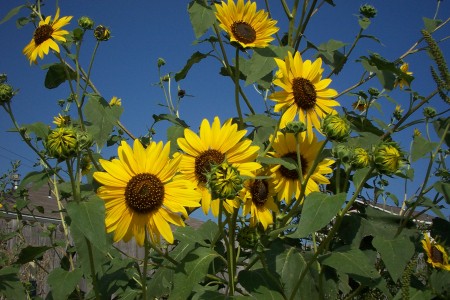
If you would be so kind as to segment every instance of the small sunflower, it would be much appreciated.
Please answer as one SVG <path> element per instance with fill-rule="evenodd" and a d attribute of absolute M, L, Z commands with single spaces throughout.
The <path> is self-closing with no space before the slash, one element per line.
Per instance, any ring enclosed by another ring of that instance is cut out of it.
<path fill-rule="evenodd" d="M 274 38 L 271 36 L 279 30 L 276 26 L 277 21 L 269 18 L 268 13 L 262 10 L 256 11 L 257 7 L 255 2 L 247 1 L 244 5 L 244 0 L 238 0 L 236 5 L 233 0 L 228 0 L 228 4 L 223 1 L 219 4 L 215 4 L 216 11 L 216 16 L 220 23 L 220 27 L 230 36 L 230 41 L 239 43 L 244 48 L 250 47 L 251 48 L 257 47 L 261 48 L 266 47 Z"/>
<path fill-rule="evenodd" d="M 275 92 L 268 97 L 276 103 L 274 108 L 275 112 L 283 112 L 280 122 L 280 129 L 284 128 L 288 122 L 293 121 L 298 113 L 300 121 L 306 124 L 307 128 L 307 135 L 310 142 L 313 137 L 312 128 L 313 126 L 320 131 L 320 121 L 326 114 L 335 114 L 336 112 L 332 107 L 341 105 L 331 98 L 338 94 L 334 89 L 327 88 L 331 82 L 331 79 L 322 79 L 322 60 L 319 58 L 313 62 L 309 60 L 304 61 L 298 51 L 293 57 L 291 52 L 288 52 L 288 56 L 283 60 L 274 58 L 279 68 L 275 77 L 274 84 L 284 90 Z"/>
<path fill-rule="evenodd" d="M 259 147 L 251 145 L 252 141 L 248 139 L 241 139 L 246 135 L 246 130 L 238 130 L 237 125 L 232 123 L 231 119 L 225 122 L 222 127 L 218 117 L 215 117 L 211 127 L 208 120 L 204 119 L 201 124 L 199 135 L 189 129 L 185 129 L 184 134 L 184 138 L 178 138 L 177 142 L 179 146 L 184 152 L 180 165 L 180 171 L 183 176 L 188 179 L 196 185 L 202 193 L 202 208 L 204 213 L 208 214 L 210 207 L 214 216 L 218 217 L 220 200 L 218 199 L 212 199 L 211 194 L 207 186 L 207 175 L 211 170 L 211 166 L 221 164 L 225 161 L 229 164 L 237 168 L 241 176 L 253 176 L 253 172 L 262 166 L 254 161 L 258 153 Z M 231 213 L 233 208 L 239 208 L 239 201 L 228 199 L 224 201 L 224 208 Z"/>
<path fill-rule="evenodd" d="M 71 120 L 70 116 L 64 116 L 60 114 L 57 114 L 59 115 L 53 118 L 54 119 L 53 123 L 57 125 L 57 127 L 62 127 L 69 126 L 71 124 Z"/>
<path fill-rule="evenodd" d="M 424 234 L 424 238 L 421 242 L 424 250 L 428 258 L 427 262 L 433 266 L 433 268 L 439 268 L 445 270 L 450 271 L 450 265 L 448 261 L 448 255 L 446 251 L 443 246 L 439 244 L 434 241 L 430 241 L 428 234 Z"/>
<path fill-rule="evenodd" d="M 58 8 L 54 19 L 52 21 L 50 16 L 46 17 L 45 20 L 40 20 L 38 26 L 34 32 L 33 38 L 27 46 L 23 50 L 23 54 L 29 59 L 30 63 L 34 63 L 37 64 L 37 59 L 38 55 L 42 60 L 44 56 L 48 54 L 50 48 L 59 54 L 60 50 L 56 41 L 61 42 L 66 42 L 66 38 L 64 36 L 68 34 L 68 31 L 60 29 L 68 24 L 72 18 L 72 16 L 68 16 L 59 18 L 59 8 Z"/>
<path fill-rule="evenodd" d="M 301 184 L 299 173 L 296 169 L 290 170 L 284 166 L 280 165 L 271 166 L 272 178 L 274 179 L 275 191 L 280 201 L 284 199 L 289 204 L 293 196 L 296 200 L 300 196 Z M 298 141 L 300 148 L 300 158 L 302 173 L 303 177 L 307 175 L 321 147 L 323 142 L 318 142 L 314 135 L 311 142 L 307 137 L 305 133 L 298 134 Z M 278 158 L 289 158 L 297 162 L 297 142 L 294 134 L 290 133 L 285 134 L 278 132 L 273 144 L 273 152 L 268 153 L 272 156 Z M 305 195 L 315 191 L 319 191 L 319 184 L 330 184 L 329 180 L 324 175 L 332 173 L 330 166 L 335 162 L 330 159 L 323 159 L 316 167 L 307 183 L 305 191 Z"/>
<path fill-rule="evenodd" d="M 394 83 L 394 87 L 400 86 L 398 87 L 403 90 L 404 86 L 409 87 L 410 85 L 407 80 L 406 80 L 402 78 L 397 78 L 397 79 Z M 411 76 L 413 75 L 413 72 L 409 72 L 409 65 L 408 63 L 404 63 L 400 66 L 400 70 L 405 74 Z"/>
<path fill-rule="evenodd" d="M 243 190 L 240 197 L 244 201 L 243 212 L 244 216 L 251 214 L 250 219 L 250 226 L 254 227 L 260 222 L 266 230 L 269 225 L 273 224 L 273 217 L 272 212 L 278 212 L 278 207 L 274 201 L 273 197 L 275 196 L 274 188 L 272 180 L 270 179 L 250 179 L 245 182 Z M 262 173 L 258 175 L 266 175 Z"/>
<path fill-rule="evenodd" d="M 113 96 L 110 101 L 109 104 L 109 106 L 122 106 L 121 98 L 117 98 L 116 96 Z"/>
<path fill-rule="evenodd" d="M 100 163 L 106 172 L 94 172 L 94 179 L 104 185 L 97 190 L 97 195 L 105 201 L 106 217 L 105 221 L 107 232 L 114 232 L 114 241 L 123 240 L 127 242 L 134 236 L 139 245 L 143 246 L 146 229 L 153 243 L 159 243 L 161 235 L 168 243 L 173 243 L 174 237 L 169 223 L 179 226 L 185 226 L 180 214 L 187 218 L 186 207 L 199 207 L 200 195 L 190 181 L 174 177 L 181 159 L 180 155 L 170 159 L 170 142 L 165 145 L 161 142 L 151 142 L 145 149 L 139 140 L 134 140 L 133 150 L 124 140 L 118 148 L 118 158 L 110 161 L 100 159 Z"/>

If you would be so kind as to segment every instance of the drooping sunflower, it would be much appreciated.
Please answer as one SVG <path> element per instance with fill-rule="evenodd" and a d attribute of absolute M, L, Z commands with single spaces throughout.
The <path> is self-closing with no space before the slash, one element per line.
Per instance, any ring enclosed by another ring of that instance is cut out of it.
<path fill-rule="evenodd" d="M 274 108 L 275 112 L 283 112 L 280 122 L 280 129 L 284 128 L 288 122 L 293 121 L 297 115 L 300 121 L 306 124 L 308 138 L 311 142 L 313 135 L 312 129 L 313 125 L 320 132 L 320 121 L 326 114 L 335 114 L 336 112 L 332 107 L 341 105 L 332 98 L 338 94 L 334 89 L 327 88 L 331 82 L 330 78 L 322 79 L 323 70 L 321 57 L 317 59 L 313 62 L 309 60 L 304 61 L 298 51 L 294 56 L 290 51 L 284 60 L 274 58 L 279 69 L 275 76 L 274 84 L 284 90 L 272 93 L 269 97 L 273 101 L 277 102 Z"/>
<path fill-rule="evenodd" d="M 211 165 L 218 165 L 225 161 L 238 169 L 241 176 L 253 176 L 253 172 L 262 166 L 254 161 L 258 153 L 259 147 L 252 145 L 252 141 L 248 139 L 243 139 L 247 130 L 238 130 L 237 125 L 232 123 L 231 119 L 227 121 L 221 126 L 220 119 L 216 116 L 211 126 L 208 120 L 204 119 L 201 124 L 199 135 L 189 129 L 185 129 L 184 134 L 184 138 L 178 138 L 177 142 L 179 146 L 184 152 L 179 168 L 182 175 L 196 185 L 202 193 L 202 208 L 204 213 L 208 214 L 210 207 L 214 216 L 218 216 L 220 203 L 219 199 L 212 199 L 211 194 L 207 186 L 207 175 L 211 170 Z M 224 201 L 224 208 L 231 213 L 233 209 L 239 207 L 239 201 L 228 199 Z"/>
<path fill-rule="evenodd" d="M 275 192 L 274 191 L 273 180 L 270 178 L 266 178 L 262 179 L 250 179 L 244 182 L 244 188 L 241 193 L 240 197 L 244 203 L 243 210 L 243 215 L 245 216 L 251 213 L 250 220 L 250 226 L 254 227 L 260 222 L 266 230 L 269 225 L 273 224 L 273 217 L 272 212 L 279 212 L 278 207 L 274 201 Z M 259 173 L 258 175 L 266 176 L 269 173 Z"/>
<path fill-rule="evenodd" d="M 230 37 L 230 41 L 239 43 L 243 48 L 252 48 L 257 47 L 262 48 L 267 46 L 274 38 L 272 36 L 280 29 L 275 26 L 277 21 L 269 18 L 268 13 L 263 10 L 257 11 L 257 7 L 255 2 L 247 1 L 244 5 L 244 0 L 238 0 L 237 4 L 232 0 L 228 0 L 228 4 L 223 1 L 219 4 L 215 4 L 216 11 L 216 18 L 220 21 L 220 26 Z"/>
<path fill-rule="evenodd" d="M 275 188 L 279 200 L 284 200 L 289 204 L 293 197 L 303 202 L 303 199 L 299 199 L 301 188 L 301 182 L 299 172 L 295 169 L 291 170 L 282 165 L 277 164 L 271 167 L 272 176 L 274 180 Z M 300 149 L 300 156 L 301 168 L 303 177 L 306 177 L 311 168 L 316 156 L 321 147 L 323 142 L 318 142 L 314 135 L 311 142 L 306 136 L 306 133 L 304 132 L 298 135 L 298 141 Z M 297 142 L 294 134 L 290 133 L 285 134 L 278 132 L 273 144 L 273 152 L 269 152 L 270 155 L 277 158 L 289 158 L 297 162 Z M 323 159 L 316 167 L 307 183 L 305 191 L 305 195 L 315 191 L 319 191 L 319 184 L 330 184 L 329 179 L 323 175 L 332 173 L 330 166 L 335 162 L 330 159 Z"/>
<path fill-rule="evenodd" d="M 450 271 L 450 265 L 448 261 L 448 255 L 446 251 L 443 246 L 439 244 L 434 241 L 430 241 L 428 234 L 424 234 L 424 238 L 421 242 L 424 250 L 427 256 L 427 262 L 433 266 L 433 268 L 439 268 L 445 270 Z"/>
<path fill-rule="evenodd" d="M 180 214 L 187 218 L 186 207 L 199 207 L 200 193 L 196 191 L 195 187 L 190 181 L 174 177 L 181 159 L 179 155 L 170 160 L 170 141 L 165 145 L 161 142 L 151 142 L 145 149 L 139 140 L 134 140 L 133 150 L 124 140 L 118 148 L 118 158 L 111 161 L 101 159 L 100 163 L 106 172 L 94 172 L 94 179 L 103 185 L 97 191 L 98 196 L 105 201 L 106 215 L 105 221 L 107 232 L 114 232 L 114 241 L 124 240 L 129 241 L 133 236 L 141 247 L 144 243 L 146 230 L 154 243 L 159 243 L 161 235 L 168 243 L 173 243 L 174 239 L 169 223 L 179 226 L 185 226 Z"/>
<path fill-rule="evenodd" d="M 37 59 L 38 55 L 42 60 L 44 56 L 48 54 L 50 48 L 59 54 L 60 50 L 57 42 L 66 42 L 65 34 L 66 36 L 69 32 L 61 28 L 68 24 L 72 18 L 72 16 L 68 16 L 60 18 L 58 17 L 60 12 L 58 7 L 55 17 L 52 21 L 51 16 L 47 16 L 44 20 L 40 20 L 38 26 L 34 32 L 32 40 L 29 43 L 23 50 L 23 54 L 29 59 L 30 63 L 33 63 L 37 64 Z"/>

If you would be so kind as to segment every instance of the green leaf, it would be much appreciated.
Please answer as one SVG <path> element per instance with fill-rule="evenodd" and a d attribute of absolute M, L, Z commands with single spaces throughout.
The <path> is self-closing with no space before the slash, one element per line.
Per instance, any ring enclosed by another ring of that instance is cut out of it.
<path fill-rule="evenodd" d="M 264 164 L 271 165 L 281 165 L 289 170 L 293 170 L 297 168 L 297 164 L 291 159 L 289 158 L 285 158 L 265 157 L 260 157 L 259 156 L 258 161 Z"/>
<path fill-rule="evenodd" d="M 377 282 L 380 277 L 380 275 L 373 265 L 369 263 L 368 257 L 364 253 L 364 252 L 358 249 L 347 249 L 343 251 L 336 251 L 322 256 L 317 259 L 323 264 L 332 267 L 338 271 L 349 275 L 356 280 L 361 282 L 365 284 L 373 285 Z"/>
<path fill-rule="evenodd" d="M 448 204 L 450 204 L 450 184 L 439 181 L 434 184 L 434 188 L 442 195 L 447 203 Z"/>
<path fill-rule="evenodd" d="M 93 245 L 100 250 L 106 252 L 107 248 L 107 243 L 105 225 L 105 210 L 104 201 L 95 196 L 88 201 L 78 202 L 72 201 L 67 204 L 67 212 L 71 219 L 71 227 L 77 227 L 78 230 L 82 232 L 85 237 L 90 240 Z"/>
<path fill-rule="evenodd" d="M 294 238 L 303 238 L 327 225 L 336 214 L 340 210 L 346 199 L 346 193 L 342 193 L 330 196 L 319 192 L 314 192 L 309 194 L 304 201 L 301 217 L 296 231 L 287 237 Z"/>
<path fill-rule="evenodd" d="M 209 56 L 209 52 L 208 54 L 204 54 L 198 51 L 197 51 L 189 58 L 182 70 L 176 73 L 175 75 L 175 79 L 177 82 L 185 78 L 190 70 L 194 64 L 198 63 L 205 58 Z"/>
<path fill-rule="evenodd" d="M 439 271 L 435 269 L 434 269 L 430 277 L 430 284 L 432 289 L 435 294 L 436 294 L 441 297 L 435 297 L 437 298 L 444 299 L 449 297 L 450 295 L 450 275 L 449 277 L 448 271 Z"/>
<path fill-rule="evenodd" d="M 43 256 L 46 251 L 53 248 L 54 247 L 44 246 L 35 246 L 37 247 L 32 246 L 28 246 L 22 249 L 16 262 L 18 264 L 23 264 L 36 260 L 41 260 Z"/>
<path fill-rule="evenodd" d="M 156 123 L 157 122 L 164 120 L 166 120 L 176 125 L 181 126 L 185 128 L 187 128 L 189 127 L 186 122 L 173 115 L 167 114 L 158 114 L 160 115 L 153 114 L 153 116 L 152 116 Z"/>
<path fill-rule="evenodd" d="M 388 239 L 381 236 L 375 236 L 372 242 L 373 245 L 377 250 L 380 254 L 383 261 L 392 278 L 396 282 L 401 277 L 406 266 L 410 260 L 413 255 L 415 250 L 414 243 L 406 236 L 402 235 L 392 239 Z"/>
<path fill-rule="evenodd" d="M 18 276 L 20 272 L 19 268 L 8 266 L 6 266 L 0 269 L 0 296 L 4 296 L 7 299 L 27 299 L 24 287 Z"/>
<path fill-rule="evenodd" d="M 203 235 L 198 233 L 197 229 L 195 229 L 189 226 L 184 226 L 186 227 L 178 227 L 174 233 L 174 238 L 185 243 L 189 243 L 196 244 L 196 243 L 203 246 L 208 247 L 208 245 L 204 240 Z"/>
<path fill-rule="evenodd" d="M 54 89 L 67 80 L 72 80 L 76 79 L 76 73 L 63 64 L 61 63 L 57 63 L 50 65 L 46 74 L 44 86 L 49 89 Z"/>
<path fill-rule="evenodd" d="M 370 19 L 366 17 L 361 17 L 363 18 L 359 18 L 358 21 L 359 26 L 364 30 L 365 30 L 369 27 L 371 23 Z"/>
<path fill-rule="evenodd" d="M 254 115 L 250 115 L 244 119 L 244 122 L 250 122 L 253 126 L 258 127 L 275 127 L 278 121 L 266 115 L 262 114 L 256 114 Z"/>
<path fill-rule="evenodd" d="M 94 140 L 97 144 L 99 148 L 103 147 L 112 132 L 114 127 L 117 123 L 124 109 L 120 106 L 109 106 L 105 99 L 97 95 L 90 94 L 87 102 L 84 107 L 84 111 L 87 128 L 87 130 L 92 136 Z"/>
<path fill-rule="evenodd" d="M 48 125 L 42 122 L 37 122 L 35 123 L 29 124 L 25 124 L 20 127 L 22 127 L 26 128 L 27 132 L 27 134 L 33 133 L 37 138 L 39 141 L 39 139 L 44 140 L 46 139 L 50 128 Z"/>
<path fill-rule="evenodd" d="M 51 288 L 51 293 L 54 299 L 67 299 L 68 297 L 74 290 L 79 281 L 81 280 L 83 273 L 81 269 L 76 269 L 72 271 L 67 271 L 60 268 L 55 268 L 57 269 L 52 270 L 48 276 L 47 281 Z"/>
<path fill-rule="evenodd" d="M 348 113 L 346 116 L 347 120 L 351 123 L 352 130 L 360 132 L 368 132 L 373 134 L 377 136 L 380 136 L 384 134 L 384 131 L 373 125 L 373 123 L 369 120 L 363 116 Z"/>
<path fill-rule="evenodd" d="M 173 278 L 174 286 L 171 296 L 172 299 L 188 299 L 195 285 L 202 281 L 208 272 L 209 267 L 213 260 L 220 255 L 213 250 L 205 247 L 197 247 L 184 258 L 182 263 L 177 268 Z"/>
<path fill-rule="evenodd" d="M 238 275 L 238 282 L 254 297 L 259 300 L 264 300 L 268 299 L 272 300 L 285 299 L 281 293 L 279 288 L 276 283 L 268 274 L 266 270 L 262 269 L 258 269 L 249 271 L 246 270 L 240 271 Z"/>
<path fill-rule="evenodd" d="M 404 73 L 399 69 L 396 66 L 393 62 L 390 62 L 375 52 L 370 54 L 369 58 L 363 56 L 360 61 L 364 68 L 369 72 L 374 72 L 382 85 L 384 89 L 391 90 L 394 88 L 394 84 L 396 79 L 396 75 L 410 82 L 413 78 L 413 77 Z"/>
<path fill-rule="evenodd" d="M 450 148 L 450 130 L 445 130 L 449 125 L 450 121 L 450 117 L 446 117 L 448 118 L 439 118 L 437 119 L 433 122 L 434 128 L 438 136 L 441 138 L 445 135 L 444 140 L 448 148 L 449 146 Z"/>
<path fill-rule="evenodd" d="M 421 136 L 415 136 L 413 141 L 411 154 L 411 158 L 413 162 L 414 162 L 423 157 L 428 153 L 432 152 L 439 144 L 439 143 L 434 142 L 430 142 Z"/>
<path fill-rule="evenodd" d="M 167 140 L 171 142 L 170 147 L 171 147 L 170 152 L 171 154 L 175 153 L 178 149 L 177 139 L 181 137 L 184 137 L 184 132 L 185 128 L 181 126 L 177 125 L 174 125 L 167 128 Z"/>
<path fill-rule="evenodd" d="M 425 29 L 430 33 L 434 32 L 434 31 L 438 26 L 442 24 L 442 20 L 436 19 L 430 19 L 425 17 L 421 18 L 423 19 Z"/>
<path fill-rule="evenodd" d="M 432 222 L 431 231 L 431 236 L 439 240 L 439 242 L 440 242 L 447 247 L 450 247 L 450 222 L 444 219 L 440 218 L 433 218 Z"/>
<path fill-rule="evenodd" d="M 10 10 L 6 16 L 0 21 L 0 25 L 4 23 L 14 16 L 19 13 L 22 8 L 26 7 L 26 5 L 20 5 Z"/>
<path fill-rule="evenodd" d="M 210 7 L 206 5 L 204 1 L 198 0 L 194 0 L 189 3 L 188 10 L 189 15 L 190 19 L 195 35 L 197 39 L 201 37 L 214 23 L 216 19 L 214 12 Z"/>
<path fill-rule="evenodd" d="M 371 168 L 370 168 L 366 167 L 368 168 L 358 169 L 353 175 L 353 183 L 355 187 L 356 188 L 357 188 L 361 185 L 368 174 L 371 170 Z"/>
<path fill-rule="evenodd" d="M 22 180 L 19 186 L 19 189 L 28 188 L 31 186 L 32 191 L 33 190 L 37 190 L 46 184 L 48 184 L 49 176 L 47 169 L 42 171 L 33 171 L 27 174 Z"/>

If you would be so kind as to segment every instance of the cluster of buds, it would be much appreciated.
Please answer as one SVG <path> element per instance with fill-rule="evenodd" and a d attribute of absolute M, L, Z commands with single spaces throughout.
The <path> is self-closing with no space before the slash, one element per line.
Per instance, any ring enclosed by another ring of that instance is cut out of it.
<path fill-rule="evenodd" d="M 98 25 L 95 29 L 94 31 L 94 35 L 98 42 L 99 41 L 105 41 L 109 40 L 111 34 L 109 29 L 102 25 Z"/>
<path fill-rule="evenodd" d="M 321 131 L 331 140 L 340 142 L 346 140 L 350 133 L 350 125 L 348 121 L 344 118 L 338 115 L 332 114 L 328 114 L 322 121 Z"/>
<path fill-rule="evenodd" d="M 243 188 L 243 180 L 237 168 L 225 161 L 220 164 L 211 166 L 211 170 L 206 175 L 207 181 L 207 185 L 211 193 L 213 199 L 235 199 L 235 198 Z"/>

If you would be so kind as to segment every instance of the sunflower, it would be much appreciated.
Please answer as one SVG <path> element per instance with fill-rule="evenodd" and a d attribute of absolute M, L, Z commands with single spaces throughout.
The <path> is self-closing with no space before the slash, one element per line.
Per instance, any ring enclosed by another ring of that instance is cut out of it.
<path fill-rule="evenodd" d="M 406 86 L 407 87 L 411 86 L 410 85 L 408 81 L 400 77 L 396 79 L 396 80 L 394 83 L 394 87 L 400 86 L 398 87 L 401 89 L 402 89 Z M 400 67 L 401 72 L 409 76 L 413 76 L 413 72 L 409 72 L 409 64 L 407 63 L 403 63 Z"/>
<path fill-rule="evenodd" d="M 284 89 L 273 93 L 268 97 L 276 102 L 274 110 L 277 112 L 283 111 L 280 123 L 280 129 L 286 127 L 286 124 L 294 120 L 297 114 L 299 115 L 299 120 L 307 125 L 307 135 L 310 142 L 313 136 L 312 127 L 313 126 L 320 131 L 320 119 L 329 114 L 335 114 L 336 112 L 332 107 L 340 104 L 331 98 L 337 95 L 336 90 L 327 88 L 332 79 L 322 79 L 322 60 L 319 58 L 313 62 L 309 60 L 303 61 L 299 51 L 293 56 L 291 52 L 288 52 L 288 56 L 283 60 L 275 58 L 276 63 L 279 68 L 275 76 L 274 84 Z"/>
<path fill-rule="evenodd" d="M 445 270 L 450 271 L 450 265 L 448 261 L 448 255 L 446 251 L 443 246 L 435 242 L 436 241 L 431 242 L 428 234 L 424 234 L 424 238 L 421 242 L 424 250 L 428 258 L 427 262 L 433 266 L 433 268 L 439 268 Z"/>
<path fill-rule="evenodd" d="M 256 2 L 247 1 L 244 5 L 244 0 L 238 0 L 236 5 L 233 0 L 228 0 L 227 4 L 222 1 L 221 4 L 215 4 L 216 11 L 216 16 L 220 23 L 220 27 L 230 36 L 230 41 L 239 43 L 243 48 L 252 47 L 256 47 L 261 48 L 266 47 L 274 38 L 271 36 L 279 30 L 276 26 L 277 21 L 269 18 L 268 13 L 262 10 L 256 11 Z"/>
<path fill-rule="evenodd" d="M 266 230 L 270 224 L 273 224 L 273 219 L 272 212 L 278 212 L 278 207 L 275 203 L 273 197 L 275 196 L 273 182 L 271 178 L 266 179 L 249 179 L 244 184 L 244 188 L 241 193 L 240 198 L 244 201 L 243 214 L 244 216 L 250 214 L 250 226 L 254 227 L 260 222 Z M 260 173 L 261 177 L 269 173 Z"/>
<path fill-rule="evenodd" d="M 114 232 L 114 241 L 124 240 L 128 241 L 134 236 L 138 244 L 142 246 L 147 231 L 153 243 L 159 243 L 161 235 L 168 243 L 173 243 L 174 239 L 169 223 L 184 227 L 184 223 L 179 213 L 187 217 L 186 207 L 199 207 L 200 195 L 190 181 L 174 177 L 181 158 L 180 154 L 173 159 L 169 159 L 170 147 L 170 141 L 165 145 L 161 142 L 151 142 L 145 149 L 139 140 L 135 140 L 132 148 L 123 140 L 118 149 L 118 158 L 110 161 L 100 159 L 100 163 L 106 172 L 94 172 L 94 179 L 104 185 L 97 190 L 97 195 L 105 201 L 106 217 L 105 221 L 107 232 Z"/>
<path fill-rule="evenodd" d="M 48 54 L 50 48 L 59 54 L 60 50 L 56 41 L 62 42 L 66 42 L 66 38 L 64 36 L 68 34 L 68 31 L 60 29 L 68 24 L 72 18 L 72 16 L 70 16 L 59 18 L 59 8 L 58 8 L 54 19 L 52 21 L 50 16 L 46 17 L 45 20 L 40 20 L 38 26 L 34 32 L 33 38 L 27 46 L 23 50 L 23 54 L 30 60 L 30 64 L 33 63 L 37 64 L 37 56 L 39 56 L 42 60 L 44 56 Z"/>
<path fill-rule="evenodd" d="M 253 172 L 262 166 L 254 161 L 258 153 L 259 147 L 251 145 L 252 141 L 248 139 L 241 140 L 246 135 L 246 130 L 238 130 L 237 125 L 232 123 L 231 119 L 225 122 L 222 127 L 218 117 L 215 117 L 211 127 L 209 120 L 205 119 L 201 123 L 199 135 L 195 134 L 191 129 L 185 129 L 184 133 L 184 137 L 177 140 L 180 149 L 184 151 L 183 157 L 180 164 L 180 171 L 183 176 L 191 181 L 198 187 L 202 194 L 202 208 L 204 213 L 208 214 L 210 207 L 214 216 L 218 216 L 220 203 L 219 199 L 212 199 L 211 194 L 207 186 L 207 175 L 211 170 L 211 165 L 218 165 L 225 161 L 229 164 L 237 168 L 241 176 L 253 176 Z M 224 203 L 224 207 L 228 212 L 232 213 L 234 208 L 238 208 L 240 203 L 236 200 L 225 199 Z"/>
<path fill-rule="evenodd" d="M 296 169 L 290 170 L 284 166 L 278 164 L 271 167 L 272 177 L 274 179 L 275 189 L 279 200 L 285 200 L 289 205 L 292 197 L 299 198 L 301 189 L 301 183 L 299 173 Z M 318 142 L 314 135 L 311 141 L 307 138 L 305 132 L 298 135 L 298 141 L 300 149 L 300 158 L 302 174 L 304 177 L 308 174 L 317 155 L 321 147 L 323 142 Z M 289 158 L 297 162 L 297 142 L 294 134 L 290 133 L 285 134 L 278 132 L 273 144 L 273 152 L 268 153 L 277 158 Z M 330 184 L 329 180 L 324 175 L 332 173 L 330 166 L 335 162 L 330 159 L 323 159 L 316 167 L 307 183 L 305 191 L 305 195 L 315 191 L 319 191 L 319 184 Z"/>

